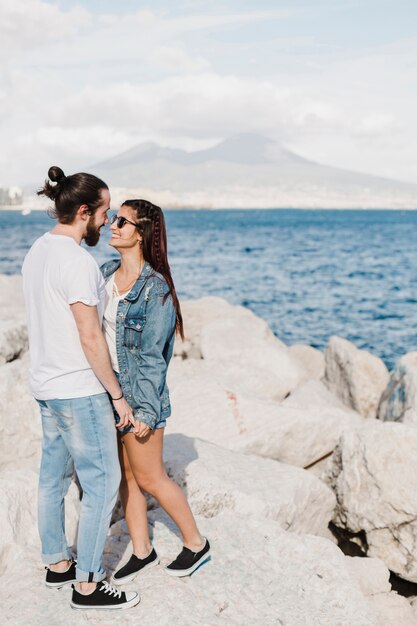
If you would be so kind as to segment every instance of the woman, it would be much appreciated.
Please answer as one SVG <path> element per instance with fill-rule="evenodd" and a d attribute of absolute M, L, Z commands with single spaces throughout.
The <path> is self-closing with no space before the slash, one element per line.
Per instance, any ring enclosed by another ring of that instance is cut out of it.
<path fill-rule="evenodd" d="M 119 454 L 122 471 L 120 494 L 133 547 L 133 553 L 128 563 L 112 575 L 112 583 L 117 585 L 129 582 L 141 571 L 158 564 L 159 558 L 150 542 L 147 521 L 147 504 L 143 491 L 153 495 L 178 526 L 182 534 L 184 546 L 182 551 L 165 570 L 176 577 L 190 575 L 211 556 L 209 541 L 201 536 L 182 490 L 167 475 L 162 461 L 163 438 L 167 418 L 170 414 L 170 404 L 166 378 L 167 368 L 173 352 L 175 332 L 183 336 L 182 316 L 167 258 L 167 243 L 164 217 L 160 208 L 144 200 L 129 200 L 124 202 L 118 213 L 111 221 L 111 237 L 109 244 L 119 252 L 121 259 L 107 262 L 101 268 L 106 282 L 107 300 L 104 316 L 103 326 L 113 365 L 125 398 L 134 411 L 135 425 L 119 430 Z"/>

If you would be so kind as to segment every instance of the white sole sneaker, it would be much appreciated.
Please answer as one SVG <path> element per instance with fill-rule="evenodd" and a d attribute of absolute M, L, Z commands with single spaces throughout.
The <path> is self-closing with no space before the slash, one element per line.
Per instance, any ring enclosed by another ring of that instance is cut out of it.
<path fill-rule="evenodd" d="M 195 571 L 202 565 L 207 561 L 211 560 L 211 552 L 210 550 L 204 554 L 192 567 L 186 570 L 174 570 L 166 568 L 165 567 L 165 571 L 171 576 L 178 577 L 183 577 L 191 575 Z"/>
<path fill-rule="evenodd" d="M 111 605 L 107 606 L 99 605 L 79 605 L 71 600 L 70 604 L 71 608 L 78 610 L 122 610 L 134 607 L 140 602 L 140 596 L 137 592 L 134 598 L 122 604 L 118 605 Z"/>
<path fill-rule="evenodd" d="M 110 584 L 116 586 L 120 586 L 128 583 L 132 581 L 139 575 L 146 570 L 158 565 L 160 561 L 159 557 L 150 563 L 143 567 L 139 570 L 122 578 L 116 578 L 112 575 L 110 579 Z"/>

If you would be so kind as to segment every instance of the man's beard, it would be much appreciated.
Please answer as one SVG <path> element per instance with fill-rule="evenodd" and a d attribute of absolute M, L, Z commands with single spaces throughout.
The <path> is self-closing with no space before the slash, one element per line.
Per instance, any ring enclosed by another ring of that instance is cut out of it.
<path fill-rule="evenodd" d="M 84 241 L 88 246 L 92 247 L 96 246 L 100 238 L 100 229 L 95 224 L 95 215 L 90 215 L 87 225 L 87 231 L 84 237 Z"/>

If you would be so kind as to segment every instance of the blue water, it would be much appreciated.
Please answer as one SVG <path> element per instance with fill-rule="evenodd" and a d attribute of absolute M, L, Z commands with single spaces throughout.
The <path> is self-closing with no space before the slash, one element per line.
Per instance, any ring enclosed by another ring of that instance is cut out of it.
<path fill-rule="evenodd" d="M 218 295 L 233 303 L 244 305 L 268 321 L 275 333 L 287 344 L 304 342 L 323 349 L 331 334 L 338 334 L 382 357 L 390 367 L 401 354 L 417 348 L 417 212 L 394 211 L 254 210 L 234 211 L 172 211 L 166 213 L 171 266 L 179 295 L 183 298 L 196 298 L 206 295 Z M 18 274 L 25 253 L 33 241 L 54 223 L 45 214 L 34 212 L 27 216 L 14 212 L 0 212 L 0 273 Z M 105 231 L 99 245 L 91 251 L 100 263 L 116 254 L 106 243 L 107 235 Z"/>

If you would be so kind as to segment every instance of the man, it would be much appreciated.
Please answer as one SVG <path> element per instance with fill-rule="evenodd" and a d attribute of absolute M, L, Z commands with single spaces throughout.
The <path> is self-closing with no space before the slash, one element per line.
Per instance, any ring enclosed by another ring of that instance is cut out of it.
<path fill-rule="evenodd" d="M 120 418 L 118 428 L 134 422 L 132 412 L 124 397 L 112 368 L 107 346 L 101 328 L 105 294 L 104 281 L 94 259 L 80 244 L 83 239 L 88 245 L 97 245 L 101 227 L 107 224 L 110 196 L 107 184 L 91 174 L 80 173 L 66 177 L 60 168 L 52 167 L 48 173 L 50 179 L 39 193 L 55 201 L 52 213 L 58 220 L 54 228 L 35 241 L 25 258 L 22 269 L 31 356 L 30 381 L 32 393 L 39 403 L 42 417 L 43 438 L 38 500 L 39 528 L 42 546 L 42 560 L 47 565 L 46 582 L 47 587 L 59 587 L 74 582 L 71 607 L 81 609 L 96 608 L 119 609 L 136 605 L 141 598 L 134 592 L 120 592 L 104 581 L 106 574 L 102 565 L 103 549 L 119 487 L 120 475 L 113 411 L 109 396 Z M 72 478 L 74 466 L 83 491 L 77 543 L 77 563 L 71 561 L 65 535 L 64 499 Z"/>

